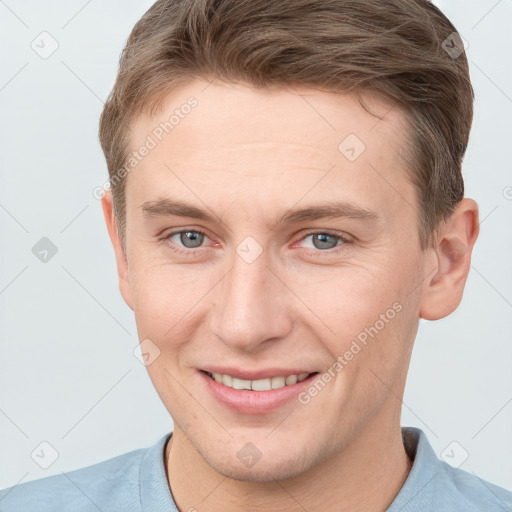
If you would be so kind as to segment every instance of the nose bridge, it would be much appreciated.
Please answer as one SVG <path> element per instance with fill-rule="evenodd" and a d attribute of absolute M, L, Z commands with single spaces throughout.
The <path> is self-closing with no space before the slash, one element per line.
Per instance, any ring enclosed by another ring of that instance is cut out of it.
<path fill-rule="evenodd" d="M 227 344 L 240 350 L 254 350 L 261 344 L 270 339 L 286 336 L 291 325 L 281 298 L 283 297 L 282 283 L 269 268 L 270 263 L 265 253 L 255 245 L 253 241 L 249 240 L 239 244 L 234 255 L 232 268 L 219 288 L 215 300 L 216 333 Z"/>

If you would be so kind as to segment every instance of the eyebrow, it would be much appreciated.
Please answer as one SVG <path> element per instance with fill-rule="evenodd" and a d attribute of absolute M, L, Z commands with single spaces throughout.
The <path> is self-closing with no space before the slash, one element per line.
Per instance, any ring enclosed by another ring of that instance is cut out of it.
<path fill-rule="evenodd" d="M 324 203 L 300 208 L 292 208 L 285 211 L 276 224 L 291 224 L 308 221 L 331 218 L 347 218 L 359 220 L 376 221 L 380 220 L 381 216 L 375 211 L 360 207 L 350 203 L 341 201 L 332 201 Z M 143 202 L 141 208 L 145 217 L 164 216 L 173 216 L 193 218 L 213 223 L 218 222 L 220 218 L 217 218 L 205 210 L 181 201 L 164 198 L 156 200 Z"/>

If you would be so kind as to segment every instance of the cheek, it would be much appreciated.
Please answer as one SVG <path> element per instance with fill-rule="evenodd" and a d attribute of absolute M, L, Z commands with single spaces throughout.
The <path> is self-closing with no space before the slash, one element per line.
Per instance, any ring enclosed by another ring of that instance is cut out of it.
<path fill-rule="evenodd" d="M 215 284 L 211 272 L 198 270 L 194 265 L 172 265 L 165 261 L 156 260 L 140 257 L 134 259 L 130 271 L 130 280 L 133 299 L 134 311 L 139 329 L 144 336 L 161 340 L 169 340 L 176 339 L 176 332 L 182 329 L 185 324 L 189 323 L 201 301 L 205 299 L 208 291 Z"/>
<path fill-rule="evenodd" d="M 359 378 L 376 380 L 375 376 L 370 374 L 370 369 L 387 381 L 392 379 L 406 357 L 413 339 L 418 320 L 419 302 L 416 292 L 411 293 L 417 286 L 420 265 L 414 255 L 397 265 L 397 254 L 383 252 L 377 262 L 353 265 L 344 268 L 316 269 L 315 275 L 299 273 L 293 278 L 293 290 L 300 290 L 300 297 L 315 315 L 306 314 L 302 317 L 321 340 L 334 361 L 341 356 L 346 378 L 352 381 Z"/>
<path fill-rule="evenodd" d="M 320 323 L 321 319 L 327 334 L 355 337 L 359 332 L 375 324 L 381 314 L 385 314 L 400 297 L 401 281 L 399 276 L 394 276 L 382 262 L 374 265 L 353 264 L 343 267 L 327 267 L 312 269 L 310 273 L 300 272 L 290 278 L 291 288 L 310 309 Z M 395 312 L 391 311 L 390 316 Z"/>

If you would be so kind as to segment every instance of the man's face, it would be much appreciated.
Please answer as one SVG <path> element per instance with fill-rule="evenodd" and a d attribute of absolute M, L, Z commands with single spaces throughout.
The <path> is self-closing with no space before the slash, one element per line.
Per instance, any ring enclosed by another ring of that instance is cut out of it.
<path fill-rule="evenodd" d="M 428 255 L 419 249 L 417 196 L 407 177 L 402 116 L 376 97 L 366 103 L 383 121 L 365 111 L 355 97 L 308 90 L 264 92 L 240 85 L 195 81 L 169 95 L 160 113 L 140 118 L 132 125 L 131 151 L 137 150 L 151 138 L 157 143 L 128 176 L 126 190 L 127 212 L 127 279 L 120 284 L 123 296 L 135 313 L 139 337 L 150 349 L 149 375 L 176 425 L 206 462 L 218 472 L 236 479 L 264 481 L 297 475 L 342 451 L 365 429 L 377 432 L 398 426 L 402 390 L 417 326 Z M 212 219 L 165 214 L 164 200 L 178 201 L 205 211 Z M 343 203 L 338 217 L 290 216 L 289 211 Z M 168 135 L 157 129 L 179 109 Z M 229 385 L 248 387 L 233 376 L 262 391 L 236 390 Z M 181 108 L 192 95 L 198 102 L 193 108 Z M 304 381 L 293 383 L 299 374 L 309 375 Z M 222 374 L 216 382 L 206 372 Z"/>

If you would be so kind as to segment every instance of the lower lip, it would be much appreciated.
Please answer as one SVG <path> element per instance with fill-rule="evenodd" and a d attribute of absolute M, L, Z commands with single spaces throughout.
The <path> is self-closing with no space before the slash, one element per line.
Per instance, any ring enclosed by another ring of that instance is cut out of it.
<path fill-rule="evenodd" d="M 235 411 L 245 414 L 260 414 L 269 413 L 295 398 L 312 383 L 311 382 L 318 374 L 312 374 L 302 381 L 295 384 L 272 390 L 264 391 L 238 390 L 224 385 L 216 381 L 210 377 L 203 371 L 198 371 L 209 391 L 217 401 Z"/>

